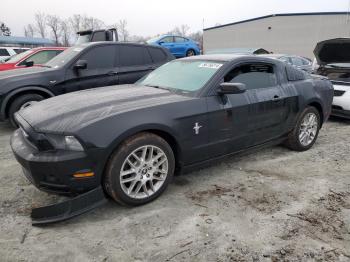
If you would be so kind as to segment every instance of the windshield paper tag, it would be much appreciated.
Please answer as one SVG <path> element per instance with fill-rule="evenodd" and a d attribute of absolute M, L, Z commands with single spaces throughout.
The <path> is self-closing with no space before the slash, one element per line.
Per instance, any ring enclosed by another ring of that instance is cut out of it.
<path fill-rule="evenodd" d="M 222 65 L 223 64 L 213 63 L 202 63 L 198 66 L 201 68 L 206 68 L 217 69 L 221 67 Z"/>

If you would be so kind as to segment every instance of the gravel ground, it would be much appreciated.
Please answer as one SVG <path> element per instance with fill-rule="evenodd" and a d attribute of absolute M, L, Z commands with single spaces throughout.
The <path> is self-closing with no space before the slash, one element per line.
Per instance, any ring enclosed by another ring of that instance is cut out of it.
<path fill-rule="evenodd" d="M 44 227 L 32 227 L 29 216 L 31 207 L 57 202 L 57 197 L 39 191 L 29 184 L 22 174 L 21 169 L 12 156 L 9 144 L 9 137 L 13 130 L 3 123 L 0 127 L 0 261 L 350 261 L 350 122 L 337 119 L 326 123 L 315 146 L 309 151 L 301 153 L 293 152 L 283 147 L 273 147 L 257 152 L 230 158 L 208 168 L 182 176 L 176 177 L 166 192 L 155 201 L 147 205 L 135 208 L 124 207 L 111 202 L 83 216 L 64 222 Z"/>

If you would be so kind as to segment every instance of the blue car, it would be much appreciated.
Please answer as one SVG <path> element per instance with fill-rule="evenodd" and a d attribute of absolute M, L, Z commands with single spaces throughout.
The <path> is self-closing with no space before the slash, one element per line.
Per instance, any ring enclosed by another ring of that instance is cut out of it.
<path fill-rule="evenodd" d="M 151 39 L 147 41 L 148 44 L 161 46 L 167 48 L 174 56 L 178 58 L 182 57 L 198 55 L 200 54 L 200 49 L 197 43 L 194 41 L 188 38 L 180 36 L 172 35 L 163 35 L 158 37 Z"/>

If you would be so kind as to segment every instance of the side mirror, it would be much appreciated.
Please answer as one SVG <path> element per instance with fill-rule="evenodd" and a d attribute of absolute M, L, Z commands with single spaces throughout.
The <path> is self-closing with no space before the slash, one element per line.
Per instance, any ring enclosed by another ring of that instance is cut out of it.
<path fill-rule="evenodd" d="M 164 44 L 164 41 L 159 41 L 158 44 L 160 45 Z"/>
<path fill-rule="evenodd" d="M 245 92 L 246 91 L 246 87 L 245 84 L 241 83 L 235 83 L 223 82 L 225 83 L 221 83 L 219 88 L 218 90 L 218 94 L 222 95 L 227 94 L 240 94 Z"/>
<path fill-rule="evenodd" d="M 34 61 L 26 61 L 24 65 L 26 66 L 24 67 L 32 67 L 34 65 Z"/>
<path fill-rule="evenodd" d="M 87 69 L 87 61 L 85 60 L 78 60 L 74 66 L 74 69 L 78 70 Z"/>

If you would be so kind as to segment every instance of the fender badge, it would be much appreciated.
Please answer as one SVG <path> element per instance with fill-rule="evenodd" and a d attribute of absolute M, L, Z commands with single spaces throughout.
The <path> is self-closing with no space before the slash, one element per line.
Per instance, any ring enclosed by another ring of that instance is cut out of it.
<path fill-rule="evenodd" d="M 193 128 L 195 132 L 196 135 L 200 134 L 199 133 L 199 129 L 203 126 L 200 126 L 198 122 L 196 122 L 194 127 Z"/>
<path fill-rule="evenodd" d="M 49 82 L 50 84 L 54 84 L 58 81 L 54 80 L 50 80 Z"/>

